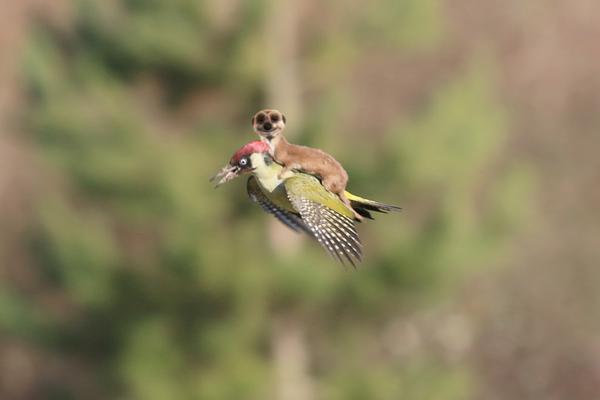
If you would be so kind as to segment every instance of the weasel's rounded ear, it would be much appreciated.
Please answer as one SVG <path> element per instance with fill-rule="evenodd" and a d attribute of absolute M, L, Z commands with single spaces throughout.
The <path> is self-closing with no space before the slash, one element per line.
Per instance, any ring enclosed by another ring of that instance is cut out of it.
<path fill-rule="evenodd" d="M 286 123 L 287 123 L 286 120 L 286 118 L 284 114 L 281 114 L 283 122 Z"/>
<path fill-rule="evenodd" d="M 256 115 L 254 115 L 251 120 L 252 125 L 254 126 L 255 122 Z"/>

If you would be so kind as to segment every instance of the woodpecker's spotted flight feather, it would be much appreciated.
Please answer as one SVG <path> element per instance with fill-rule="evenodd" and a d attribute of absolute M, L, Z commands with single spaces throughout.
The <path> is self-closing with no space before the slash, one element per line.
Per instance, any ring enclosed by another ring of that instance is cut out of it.
<path fill-rule="evenodd" d="M 351 219 L 345 216 L 339 214 L 335 211 L 323 205 L 303 197 L 288 192 L 288 197 L 290 201 L 299 212 L 303 220 L 323 247 L 339 260 L 343 263 L 345 257 L 354 267 L 362 258 L 362 253 L 361 244 L 355 227 Z"/>

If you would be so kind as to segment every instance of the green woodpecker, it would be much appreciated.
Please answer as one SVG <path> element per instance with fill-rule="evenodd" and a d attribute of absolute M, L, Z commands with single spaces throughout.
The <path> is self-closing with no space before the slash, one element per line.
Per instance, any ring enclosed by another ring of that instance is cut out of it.
<path fill-rule="evenodd" d="M 333 256 L 343 263 L 346 258 L 354 267 L 357 261 L 362 261 L 362 246 L 355 225 L 354 211 L 348 209 L 338 196 L 326 190 L 317 177 L 301 172 L 293 172 L 281 175 L 283 167 L 275 162 L 269 153 L 270 149 L 269 145 L 260 141 L 254 141 L 245 145 L 234 154 L 230 161 L 211 181 L 218 179 L 217 186 L 246 173 L 253 173 L 246 183 L 249 197 L 267 212 L 272 214 L 290 228 L 298 232 L 303 232 L 315 239 Z M 373 219 L 370 211 L 384 212 L 401 210 L 397 207 L 365 199 L 346 192 L 346 196 L 350 200 L 352 208 L 363 217 Z"/>

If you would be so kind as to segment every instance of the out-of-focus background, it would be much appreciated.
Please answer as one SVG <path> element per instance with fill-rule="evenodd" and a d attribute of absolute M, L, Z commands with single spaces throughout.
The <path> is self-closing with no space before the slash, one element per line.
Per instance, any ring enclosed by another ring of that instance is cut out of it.
<path fill-rule="evenodd" d="M 600 3 L 593 0 L 556 1 L 396 0 L 367 1 L 116 0 L 11 0 L 3 3 L 0 30 L 0 399 L 384 399 L 587 400 L 600 396 L 600 246 L 599 242 L 600 166 Z M 316 244 L 287 231 L 247 199 L 243 178 L 214 191 L 208 180 L 241 145 L 253 139 L 250 116 L 268 106 L 286 113 L 290 140 L 327 149 L 349 169 L 351 191 L 405 208 L 400 214 L 383 215 L 358 227 L 365 244 L 365 262 L 356 272 L 337 265 Z"/>

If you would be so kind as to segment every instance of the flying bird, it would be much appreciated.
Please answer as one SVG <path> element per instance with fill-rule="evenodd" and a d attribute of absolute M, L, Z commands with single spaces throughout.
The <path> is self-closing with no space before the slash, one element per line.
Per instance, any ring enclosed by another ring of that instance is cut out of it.
<path fill-rule="evenodd" d="M 270 146 L 262 141 L 254 141 L 245 145 L 234 154 L 227 165 L 210 180 L 217 181 L 216 187 L 245 174 L 251 174 L 247 181 L 247 191 L 251 200 L 259 204 L 265 211 L 274 215 L 277 219 L 296 232 L 304 233 L 318 241 L 330 254 L 342 263 L 346 260 L 354 266 L 362 260 L 362 245 L 356 229 L 354 214 L 337 195 L 325 189 L 320 180 L 312 175 L 296 171 L 281 178 L 282 166 L 274 161 L 273 157 L 269 154 Z M 346 192 L 345 194 L 351 203 L 353 209 L 363 217 L 373 219 L 371 212 L 379 212 L 400 211 L 399 207 L 370 200 Z"/>

